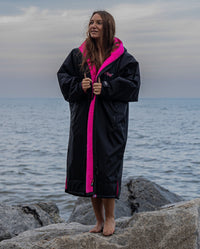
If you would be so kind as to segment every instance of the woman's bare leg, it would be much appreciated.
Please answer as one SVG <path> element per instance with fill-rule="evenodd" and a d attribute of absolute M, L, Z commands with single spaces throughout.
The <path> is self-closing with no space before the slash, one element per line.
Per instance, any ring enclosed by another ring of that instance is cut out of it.
<path fill-rule="evenodd" d="M 98 233 L 102 231 L 104 222 L 104 214 L 103 203 L 103 199 L 99 198 L 91 198 L 92 203 L 97 222 L 95 227 L 89 231 L 92 233 Z"/>
<path fill-rule="evenodd" d="M 103 199 L 103 203 L 105 210 L 105 221 L 104 225 L 103 234 L 106 236 L 112 235 L 114 233 L 115 229 L 115 219 L 114 215 L 115 203 L 115 199 L 113 198 L 109 198 L 107 199 Z"/>

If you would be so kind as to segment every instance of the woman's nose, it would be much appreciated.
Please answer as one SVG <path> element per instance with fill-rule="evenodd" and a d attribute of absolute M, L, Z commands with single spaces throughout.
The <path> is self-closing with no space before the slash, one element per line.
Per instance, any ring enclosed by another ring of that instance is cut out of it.
<path fill-rule="evenodd" d="M 92 27 L 96 27 L 96 23 L 94 23 L 96 22 L 92 23 L 91 27 L 92 25 Z"/>

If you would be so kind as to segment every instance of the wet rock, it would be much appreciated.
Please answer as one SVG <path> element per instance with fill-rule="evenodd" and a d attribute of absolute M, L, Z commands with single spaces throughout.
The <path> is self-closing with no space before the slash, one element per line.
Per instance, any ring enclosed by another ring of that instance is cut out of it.
<path fill-rule="evenodd" d="M 55 223 L 62 222 L 62 220 L 59 215 L 59 211 L 57 207 L 54 203 L 50 202 L 51 203 L 40 203 L 28 205 L 26 205 L 8 206 L 8 205 L 1 203 L 0 206 L 0 241 L 11 238 L 15 236 L 24 231 L 44 226 Z"/>
<path fill-rule="evenodd" d="M 140 177 L 135 179 L 131 178 L 124 181 L 122 185 L 120 199 L 116 200 L 115 217 L 118 218 L 125 216 L 130 216 L 137 212 L 151 211 L 156 210 L 160 207 L 167 204 L 178 202 L 183 200 L 183 198 L 171 192 L 155 183 L 148 180 Z M 67 222 L 78 222 L 82 224 L 95 224 L 95 216 L 92 207 L 91 203 L 90 198 L 79 197 L 76 202 L 73 210 Z"/>
<path fill-rule="evenodd" d="M 119 248 L 128 249 L 200 249 L 200 219 L 199 215 L 200 205 L 200 199 L 195 199 L 195 200 L 177 203 L 166 206 L 155 211 L 135 213 L 132 217 L 127 217 L 121 218 L 116 221 L 116 230 L 114 235 L 106 237 L 101 234 L 92 234 L 88 232 L 91 227 L 90 225 L 83 225 L 76 223 L 63 223 L 50 225 L 29 231 L 24 232 L 14 238 L 0 242 L 0 249 L 50 249 L 62 249 L 66 248 L 71 249 L 79 249 L 83 248 L 88 249 L 101 248 L 105 249 L 110 248 L 115 249 Z"/>

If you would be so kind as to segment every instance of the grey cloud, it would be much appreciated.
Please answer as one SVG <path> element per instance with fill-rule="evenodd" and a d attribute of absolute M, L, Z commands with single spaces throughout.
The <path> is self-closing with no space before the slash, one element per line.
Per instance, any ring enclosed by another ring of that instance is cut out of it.
<path fill-rule="evenodd" d="M 126 1 L 126 3 L 114 5 L 107 9 L 115 16 L 117 27 L 117 36 L 121 38 L 130 53 L 134 54 L 140 63 L 142 78 L 142 96 L 153 96 L 157 97 L 168 96 L 193 96 L 200 95 L 199 82 L 199 73 L 200 60 L 197 52 L 199 48 L 198 42 L 200 37 L 198 30 L 199 23 L 199 19 L 196 14 L 199 5 L 197 1 L 194 5 L 184 2 L 180 5 L 178 1 L 172 2 L 152 1 L 145 4 L 141 2 L 136 4 Z M 0 43 L 0 52 L 1 56 L 0 65 L 0 75 L 1 96 L 9 95 L 9 89 L 12 88 L 16 95 L 32 96 L 60 96 L 56 79 L 56 72 L 69 51 L 74 47 L 79 46 L 84 39 L 88 21 L 92 9 L 44 10 L 34 7 L 22 9 L 20 14 L 14 15 L 0 15 L 0 30 L 1 34 Z M 188 91 L 187 81 L 189 80 L 194 90 Z M 189 10 L 186 16 L 187 9 Z"/>

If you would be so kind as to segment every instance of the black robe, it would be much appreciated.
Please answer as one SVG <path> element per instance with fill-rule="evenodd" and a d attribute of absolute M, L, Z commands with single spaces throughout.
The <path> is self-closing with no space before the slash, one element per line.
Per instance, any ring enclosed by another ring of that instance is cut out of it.
<path fill-rule="evenodd" d="M 85 93 L 82 89 L 81 83 L 85 73 L 80 69 L 83 53 L 83 46 L 72 50 L 62 65 L 57 74 L 61 90 L 65 100 L 69 102 L 70 108 L 70 130 L 68 148 L 66 186 L 65 191 L 74 195 L 83 196 L 90 196 L 104 198 L 119 198 L 121 187 L 121 183 L 123 164 L 123 157 L 127 139 L 128 125 L 128 102 L 138 100 L 140 82 L 139 65 L 135 58 L 126 51 L 121 43 L 118 51 L 111 55 L 95 76 L 89 64 L 90 71 L 86 76 L 92 78 L 96 83 L 99 76 L 102 83 L 102 90 L 100 95 L 95 96 L 92 92 L 92 87 Z M 89 141 L 92 140 L 91 147 Z M 92 163 L 88 161 L 92 159 Z"/>

